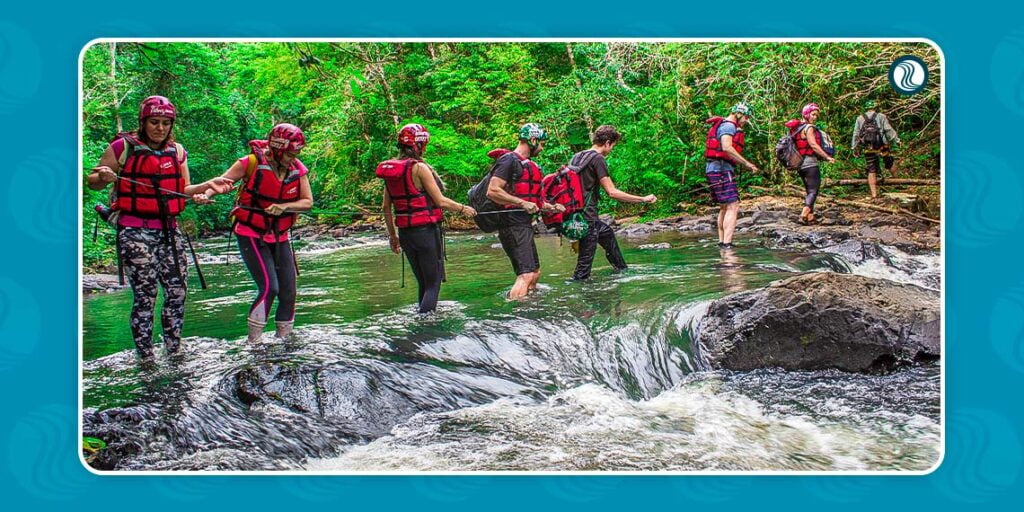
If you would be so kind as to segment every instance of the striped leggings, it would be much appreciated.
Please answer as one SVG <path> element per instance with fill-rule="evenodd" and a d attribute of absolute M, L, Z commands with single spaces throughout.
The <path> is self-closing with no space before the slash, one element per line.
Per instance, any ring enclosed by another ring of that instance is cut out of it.
<path fill-rule="evenodd" d="M 257 296 L 249 311 L 249 318 L 261 322 L 266 322 L 275 298 L 279 301 L 275 317 L 277 321 L 293 321 L 295 312 L 296 288 L 296 278 L 297 272 L 294 255 L 289 241 L 269 243 L 255 237 L 237 236 L 241 256 L 257 286 Z"/>

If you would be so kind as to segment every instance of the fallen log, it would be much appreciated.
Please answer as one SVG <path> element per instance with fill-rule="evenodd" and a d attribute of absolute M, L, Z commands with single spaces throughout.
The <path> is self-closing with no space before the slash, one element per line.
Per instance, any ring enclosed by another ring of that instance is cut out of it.
<path fill-rule="evenodd" d="M 905 209 L 897 207 L 888 207 L 855 201 L 840 199 L 833 197 L 819 194 L 819 196 L 840 205 L 856 207 L 882 212 L 894 214 L 900 213 L 924 221 L 936 224 L 940 224 L 940 220 L 934 219 L 917 214 Z M 795 193 L 799 197 L 804 197 L 807 193 L 798 187 L 788 184 L 787 188 Z"/>
<path fill-rule="evenodd" d="M 933 179 L 883 179 L 878 180 L 878 185 L 912 185 L 937 186 L 941 184 L 941 180 Z M 823 187 L 861 185 L 868 185 L 868 179 L 841 179 L 839 180 L 827 180 L 823 185 Z"/>

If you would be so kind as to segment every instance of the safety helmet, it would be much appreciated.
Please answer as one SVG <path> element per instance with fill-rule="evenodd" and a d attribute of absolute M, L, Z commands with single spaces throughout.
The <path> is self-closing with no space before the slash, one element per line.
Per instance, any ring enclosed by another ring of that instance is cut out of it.
<path fill-rule="evenodd" d="M 753 112 L 751 108 L 746 104 L 741 102 L 734 105 L 731 110 L 731 113 L 737 113 L 745 115 L 749 117 L 753 117 Z"/>
<path fill-rule="evenodd" d="M 819 106 L 815 103 L 809 103 L 803 107 L 801 112 L 803 117 L 808 117 L 812 111 L 820 111 Z"/>
<path fill-rule="evenodd" d="M 865 101 L 864 106 L 867 109 L 873 109 L 877 107 L 877 103 L 874 99 L 870 99 Z"/>
<path fill-rule="evenodd" d="M 519 131 L 519 139 L 528 141 L 532 139 L 543 140 L 547 140 L 547 132 L 535 123 L 527 123 L 522 126 Z"/>
<path fill-rule="evenodd" d="M 398 137 L 398 144 L 408 146 L 417 146 L 421 144 L 424 149 L 429 141 L 430 135 L 427 129 L 420 124 L 411 123 L 405 125 L 399 130 Z"/>
<path fill-rule="evenodd" d="M 146 118 L 151 117 L 167 117 L 173 121 L 176 117 L 176 111 L 175 107 L 167 97 L 154 95 L 148 97 L 141 102 L 138 117 L 140 128 Z"/>
<path fill-rule="evenodd" d="M 306 143 L 304 135 L 301 129 L 292 124 L 286 123 L 280 123 L 273 127 L 268 136 L 268 145 L 274 153 L 279 153 L 284 152 L 297 153 L 304 147 Z"/>

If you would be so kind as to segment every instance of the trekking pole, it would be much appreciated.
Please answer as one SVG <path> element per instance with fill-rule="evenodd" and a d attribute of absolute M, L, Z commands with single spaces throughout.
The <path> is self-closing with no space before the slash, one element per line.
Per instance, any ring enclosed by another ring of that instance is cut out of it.
<path fill-rule="evenodd" d="M 185 238 L 193 259 L 193 260 L 200 283 L 203 290 L 207 289 L 207 284 L 198 261 L 197 254 L 194 248 L 190 238 L 188 234 L 182 229 L 182 233 Z"/>

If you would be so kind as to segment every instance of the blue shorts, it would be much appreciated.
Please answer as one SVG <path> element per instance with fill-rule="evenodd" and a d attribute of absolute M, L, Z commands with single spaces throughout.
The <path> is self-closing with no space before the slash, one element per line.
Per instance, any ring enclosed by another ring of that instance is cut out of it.
<path fill-rule="evenodd" d="M 716 162 L 708 162 L 706 170 L 706 178 L 708 182 L 712 200 L 720 204 L 726 204 L 736 202 L 740 199 L 734 178 L 732 169 L 728 169 Z"/>

